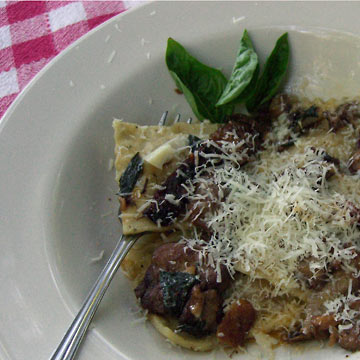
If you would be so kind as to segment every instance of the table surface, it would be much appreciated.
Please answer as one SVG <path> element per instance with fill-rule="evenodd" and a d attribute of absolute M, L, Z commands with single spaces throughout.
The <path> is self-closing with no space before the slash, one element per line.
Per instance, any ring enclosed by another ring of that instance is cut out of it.
<path fill-rule="evenodd" d="M 101 23 L 139 3 L 134 1 L 0 1 L 0 119 L 19 93 L 44 66 L 73 42 Z"/>

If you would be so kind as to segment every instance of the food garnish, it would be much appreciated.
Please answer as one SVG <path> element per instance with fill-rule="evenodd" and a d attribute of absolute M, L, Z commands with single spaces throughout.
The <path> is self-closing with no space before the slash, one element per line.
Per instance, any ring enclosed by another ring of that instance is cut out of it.
<path fill-rule="evenodd" d="M 243 34 L 230 78 L 227 80 L 220 70 L 212 68 L 202 63 L 189 54 L 184 47 L 173 39 L 169 37 L 166 53 L 166 63 L 170 73 L 178 87 L 184 95 L 194 113 L 200 121 L 206 119 L 216 123 L 226 122 L 229 116 L 233 114 L 235 104 L 245 104 L 249 112 L 254 112 L 262 105 L 269 101 L 277 92 L 286 73 L 290 52 L 287 33 L 283 34 L 277 41 L 275 47 L 266 61 L 264 70 L 259 77 L 260 69 L 257 55 L 246 29 Z"/>

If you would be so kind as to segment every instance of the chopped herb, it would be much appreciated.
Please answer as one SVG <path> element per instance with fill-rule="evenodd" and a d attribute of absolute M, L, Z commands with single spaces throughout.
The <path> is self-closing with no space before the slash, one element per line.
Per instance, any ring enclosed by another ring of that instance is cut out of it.
<path fill-rule="evenodd" d="M 318 117 L 318 107 L 314 105 L 312 105 L 312 106 L 305 110 L 303 115 L 303 119 L 309 117 Z"/>
<path fill-rule="evenodd" d="M 201 140 L 199 137 L 190 134 L 188 137 L 188 144 L 191 148 L 191 152 L 194 152 L 197 148 Z"/>
<path fill-rule="evenodd" d="M 143 170 L 143 160 L 138 152 L 136 153 L 130 161 L 127 167 L 120 178 L 119 183 L 120 190 L 118 194 L 119 196 L 126 197 L 130 196 L 134 188 L 136 183 L 140 176 Z"/>
<path fill-rule="evenodd" d="M 198 320 L 191 324 L 185 323 L 180 324 L 177 328 L 176 331 L 182 332 L 183 331 L 197 337 L 202 337 L 210 334 L 212 332 L 208 330 L 204 330 L 206 323 L 204 320 Z"/>
<path fill-rule="evenodd" d="M 316 106 L 312 106 L 305 110 L 301 109 L 296 110 L 289 114 L 290 127 L 295 133 L 302 134 L 306 133 L 309 129 L 317 125 L 321 119 L 319 118 L 318 113 L 318 109 Z"/>
<path fill-rule="evenodd" d="M 176 316 L 180 315 L 185 305 L 192 287 L 198 282 L 195 276 L 188 273 L 182 272 L 174 272 L 160 271 L 160 285 L 162 290 L 163 296 L 164 308 L 171 313 Z"/>

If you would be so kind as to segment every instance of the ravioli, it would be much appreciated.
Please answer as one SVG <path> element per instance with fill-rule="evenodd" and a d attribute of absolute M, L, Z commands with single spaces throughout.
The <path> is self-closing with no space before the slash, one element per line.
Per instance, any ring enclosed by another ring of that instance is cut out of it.
<path fill-rule="evenodd" d="M 115 143 L 115 158 L 116 180 L 119 181 L 121 175 L 128 165 L 132 157 L 137 153 L 143 158 L 160 148 L 161 146 L 175 138 L 180 137 L 187 139 L 187 135 L 193 135 L 203 139 L 208 137 L 219 126 L 207 122 L 199 124 L 188 124 L 182 122 L 168 126 L 140 126 L 132 123 L 128 123 L 115 119 L 113 123 Z M 189 151 L 189 147 L 186 141 L 183 146 L 173 149 L 172 157 L 160 168 L 155 167 L 150 163 L 144 160 L 144 166 L 143 173 L 132 192 L 131 202 L 121 210 L 121 217 L 124 235 L 128 235 L 146 232 L 159 232 L 165 230 L 143 216 L 139 209 L 143 209 L 154 194 L 157 185 L 162 183 L 176 168 L 179 162 L 185 158 Z"/>
<path fill-rule="evenodd" d="M 360 148 L 360 108 L 357 102 L 312 104 L 282 95 L 274 99 L 266 111 L 272 127 L 260 126 L 259 119 L 240 115 L 221 126 L 209 124 L 179 124 L 168 127 L 145 127 L 114 121 L 117 181 L 136 152 L 144 159 L 144 170 L 135 187 L 128 205 L 121 207 L 125 234 L 151 232 L 136 243 L 121 267 L 134 283 L 136 296 L 156 329 L 173 343 L 195 351 L 208 351 L 220 345 L 237 349 L 253 340 L 269 347 L 286 342 L 329 339 L 331 345 L 337 342 L 344 348 L 354 351 L 360 349 L 360 241 Z M 153 220 L 174 193 L 156 197 L 169 179 L 189 158 L 189 154 L 195 152 L 195 173 L 183 183 L 186 190 L 175 204 L 186 198 L 185 214 L 168 218 L 165 224 Z M 170 275 L 185 273 L 197 279 L 185 295 L 186 300 L 179 310 L 172 311 L 163 300 L 165 285 L 158 276 L 163 272 Z M 187 146 L 176 147 L 169 157 L 162 151 L 171 139 L 190 134 L 203 139 L 196 151 Z M 152 216 L 147 216 L 147 205 L 155 203 Z M 280 101 L 287 101 L 289 106 L 279 106 Z"/>

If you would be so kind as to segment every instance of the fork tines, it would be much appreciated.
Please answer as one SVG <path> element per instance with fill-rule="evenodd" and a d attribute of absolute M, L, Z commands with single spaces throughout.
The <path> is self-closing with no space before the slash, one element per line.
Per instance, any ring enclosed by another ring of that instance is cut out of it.
<path fill-rule="evenodd" d="M 164 126 L 166 122 L 168 114 L 168 111 L 165 111 L 162 115 L 159 121 L 158 125 L 160 126 Z M 181 119 L 181 115 L 178 113 L 175 118 L 174 120 L 174 124 L 179 123 Z M 189 124 L 193 123 L 192 122 L 192 119 L 193 118 L 189 117 L 186 122 Z"/>

